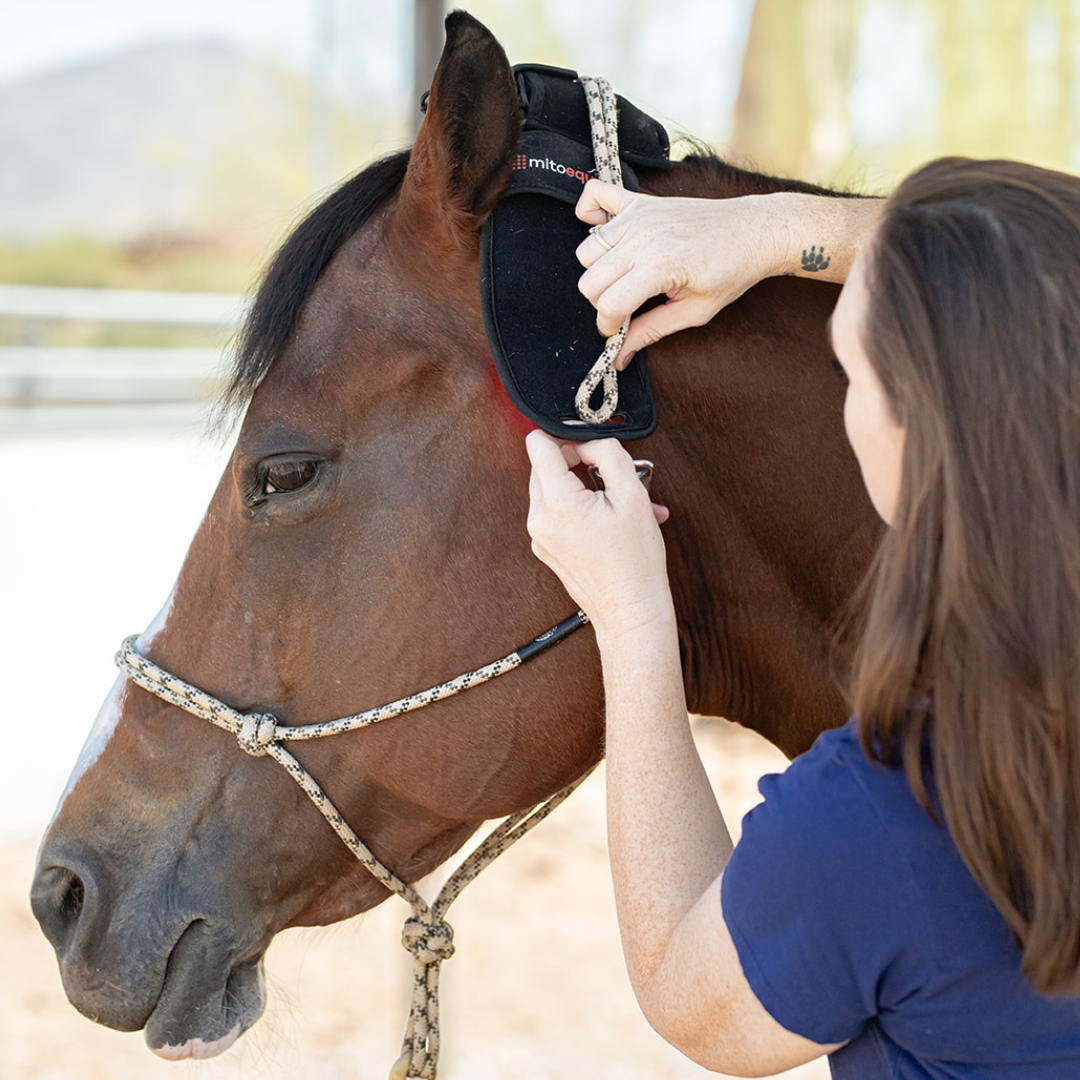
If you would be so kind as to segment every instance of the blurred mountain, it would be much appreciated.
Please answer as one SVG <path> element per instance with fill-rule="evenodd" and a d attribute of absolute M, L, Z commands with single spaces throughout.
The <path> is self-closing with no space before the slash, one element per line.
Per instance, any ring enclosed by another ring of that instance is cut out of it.
<path fill-rule="evenodd" d="M 307 172 L 309 99 L 304 81 L 222 43 L 208 41 L 183 44 L 148 44 L 104 60 L 0 86 L 0 242 L 29 243 L 65 234 L 122 242 L 149 235 L 202 236 L 221 230 L 278 231 L 283 216 L 310 195 Z M 334 118 L 341 144 L 365 144 L 362 121 L 339 105 Z M 355 159 L 343 163 L 342 173 L 357 167 L 367 155 L 355 150 Z"/>

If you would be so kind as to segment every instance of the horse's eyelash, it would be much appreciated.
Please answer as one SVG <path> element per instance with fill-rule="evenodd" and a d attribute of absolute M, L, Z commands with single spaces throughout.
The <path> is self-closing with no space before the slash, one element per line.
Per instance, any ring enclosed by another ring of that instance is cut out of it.
<path fill-rule="evenodd" d="M 252 503 L 262 501 L 265 497 L 266 473 L 264 469 L 256 469 L 249 484 L 245 493 L 246 501 Z"/>

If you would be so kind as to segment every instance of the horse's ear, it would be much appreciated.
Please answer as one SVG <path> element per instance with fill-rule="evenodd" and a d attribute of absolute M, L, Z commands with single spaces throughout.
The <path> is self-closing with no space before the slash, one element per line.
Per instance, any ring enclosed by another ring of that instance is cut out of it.
<path fill-rule="evenodd" d="M 492 209 L 509 176 L 511 163 L 520 138 L 521 112 L 514 76 L 504 51 L 486 27 L 464 11 L 454 11 L 445 19 L 446 40 L 428 98 L 426 113 L 414 144 L 397 209 L 402 213 L 424 219 L 430 228 L 432 211 L 440 215 L 451 233 L 474 233 Z"/>

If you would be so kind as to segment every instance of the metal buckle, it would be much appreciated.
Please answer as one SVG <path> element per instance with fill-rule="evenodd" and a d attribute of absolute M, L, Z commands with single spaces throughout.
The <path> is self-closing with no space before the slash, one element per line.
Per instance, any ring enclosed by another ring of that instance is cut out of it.
<path fill-rule="evenodd" d="M 633 462 L 637 476 L 647 491 L 650 491 L 655 467 L 653 462 L 646 459 L 634 459 Z M 605 490 L 603 479 L 596 465 L 589 465 L 588 472 L 597 492 Z"/>

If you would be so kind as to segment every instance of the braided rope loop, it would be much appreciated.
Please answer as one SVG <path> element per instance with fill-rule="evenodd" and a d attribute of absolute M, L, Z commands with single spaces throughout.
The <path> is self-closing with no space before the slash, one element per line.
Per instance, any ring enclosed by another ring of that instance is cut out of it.
<path fill-rule="evenodd" d="M 580 81 L 584 90 L 589 111 L 592 142 L 598 177 L 603 181 L 622 187 L 622 173 L 619 155 L 617 101 L 608 81 L 598 77 L 581 77 Z M 580 385 L 575 396 L 575 407 L 580 419 L 592 423 L 604 423 L 612 418 L 618 403 L 618 385 L 614 362 L 625 341 L 630 320 L 628 316 L 616 334 L 609 337 L 601 354 Z M 593 395 L 602 382 L 602 403 L 594 409 L 591 403 Z"/>

